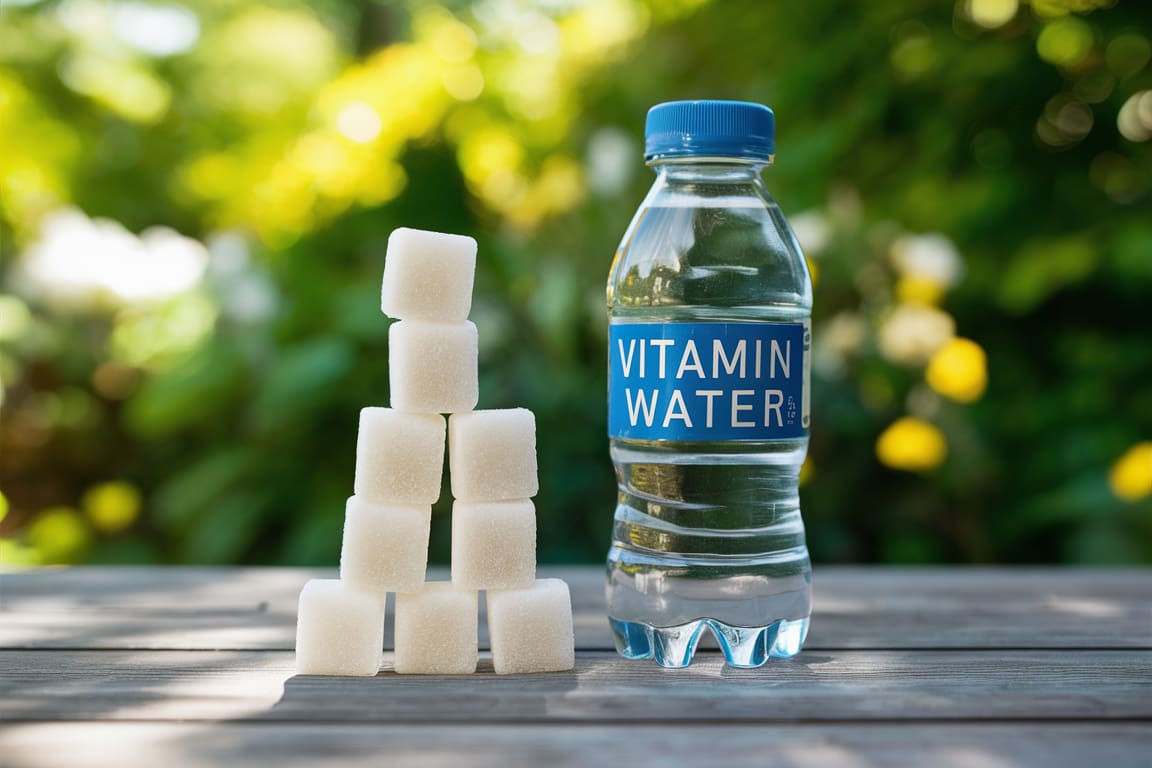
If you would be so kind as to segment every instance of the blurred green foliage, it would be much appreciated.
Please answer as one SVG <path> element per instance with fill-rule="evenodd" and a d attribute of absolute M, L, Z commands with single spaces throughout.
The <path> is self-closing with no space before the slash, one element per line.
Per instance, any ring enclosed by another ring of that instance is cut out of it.
<path fill-rule="evenodd" d="M 769 3 L 680 0 L 317 2 L 23 2 L 5 4 L 0 32 L 0 344 L 0 562 L 153 562 L 334 564 L 351 480 L 358 408 L 387 402 L 387 326 L 377 298 L 386 237 L 398 225 L 474 234 L 481 245 L 473 317 L 481 332 L 481 407 L 532 407 L 540 431 L 540 561 L 599 561 L 607 550 L 615 490 L 605 437 L 604 279 L 615 247 L 650 180 L 641 160 L 642 115 L 651 104 L 677 98 L 741 98 L 769 103 L 777 111 L 779 159 L 767 182 L 796 226 L 816 275 L 814 426 L 802 497 L 815 561 L 1152 562 L 1152 141 L 1152 13 L 1140 1 L 1012 0 Z M 448 498 L 433 518 L 432 560 L 445 563 L 449 551 Z"/>

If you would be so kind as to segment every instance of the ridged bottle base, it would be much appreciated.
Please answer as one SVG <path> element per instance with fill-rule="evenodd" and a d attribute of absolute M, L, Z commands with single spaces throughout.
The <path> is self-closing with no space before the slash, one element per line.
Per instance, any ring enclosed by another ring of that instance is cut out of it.
<path fill-rule="evenodd" d="M 672 627 L 654 627 L 641 623 L 609 618 L 618 653 L 628 659 L 651 659 L 664 668 L 683 668 L 689 666 L 704 628 L 712 629 L 728 665 L 740 668 L 755 668 L 763 665 L 771 658 L 788 658 L 798 654 L 808 631 L 809 619 L 781 620 L 763 628 L 736 627 L 711 619 L 701 619 Z"/>

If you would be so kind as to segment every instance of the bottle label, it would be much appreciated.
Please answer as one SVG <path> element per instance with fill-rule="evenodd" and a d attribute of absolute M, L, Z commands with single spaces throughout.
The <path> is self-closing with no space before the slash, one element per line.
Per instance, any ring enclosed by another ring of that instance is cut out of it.
<path fill-rule="evenodd" d="M 767 440 L 803 437 L 809 425 L 809 368 L 810 333 L 807 323 L 743 322 L 614 323 L 609 329 L 609 436 L 615 438 L 708 442 L 744 440 Z"/>

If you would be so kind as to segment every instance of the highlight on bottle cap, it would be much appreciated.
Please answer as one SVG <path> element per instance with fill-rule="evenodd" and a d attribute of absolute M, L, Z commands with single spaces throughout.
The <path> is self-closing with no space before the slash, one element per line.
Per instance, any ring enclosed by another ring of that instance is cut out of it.
<path fill-rule="evenodd" d="M 645 130 L 645 160 L 649 162 L 658 159 L 680 157 L 733 157 L 771 162 L 774 156 L 775 121 L 773 111 L 765 105 L 751 102 L 708 100 L 668 102 L 656 105 L 649 110 Z"/>

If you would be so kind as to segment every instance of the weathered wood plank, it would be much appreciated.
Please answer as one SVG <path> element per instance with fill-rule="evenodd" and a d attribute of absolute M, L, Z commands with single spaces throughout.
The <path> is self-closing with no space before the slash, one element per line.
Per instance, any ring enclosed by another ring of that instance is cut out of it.
<path fill-rule="evenodd" d="M 504 677 L 492 675 L 490 661 L 483 661 L 478 675 L 451 677 L 399 676 L 386 671 L 374 678 L 293 677 L 290 652 L 80 651 L 38 651 L 0 652 L 0 720 L 206 720 L 239 719 L 327 722 L 521 722 L 525 721 L 644 722 L 748 722 L 871 720 L 1102 720 L 1119 718 L 1152 720 L 1152 654 L 1141 651 L 869 651 L 812 652 L 756 670 L 726 669 L 715 652 L 706 654 L 687 670 L 662 671 L 645 662 L 627 662 L 608 652 L 579 654 L 575 672 Z"/>
<path fill-rule="evenodd" d="M 0 575 L 0 648 L 241 649 L 294 649 L 297 600 L 301 587 L 309 578 L 336 578 L 336 570 L 326 569 L 194 568 L 87 568 L 55 569 Z M 589 569 L 541 569 L 540 577 L 557 576 L 572 584 L 574 622 L 579 648 L 610 649 L 612 645 L 605 616 L 602 580 L 594 586 Z M 385 639 L 386 647 L 391 647 L 393 600 L 389 600 Z M 488 648 L 487 625 L 481 613 L 480 646 Z M 448 570 L 432 569 L 429 579 L 448 580 Z"/>
<path fill-rule="evenodd" d="M 807 646 L 810 650 L 934 648 L 1152 648 L 1152 571 L 1139 569 L 969 568 L 875 568 L 817 567 L 814 622 Z M 308 577 L 334 577 L 334 570 L 238 568 L 76 568 L 0 574 L 0 648 L 292 649 L 297 593 Z M 601 651 L 612 647 L 606 623 L 601 568 L 591 566 L 580 568 L 542 568 L 540 574 L 564 578 L 572 585 L 578 648 Z M 431 576 L 447 578 L 441 569 Z"/>
<path fill-rule="evenodd" d="M 1152 747 L 1152 728 L 1141 724 L 882 725 L 728 725 L 663 727 L 647 725 L 545 725 L 519 726 L 485 725 L 247 724 L 74 723 L 18 725 L 0 733 L 0 754 L 12 768 L 55 768 L 62 765 L 95 768 L 123 768 L 127 754 L 134 764 L 156 766 L 253 766 L 316 765 L 336 760 L 347 766 L 407 765 L 494 768 L 523 765 L 563 767 L 625 765 L 635 768 L 665 768 L 670 765 L 777 765 L 786 768 L 857 768 L 861 766 L 979 768 L 994 766 L 1039 765 L 1054 768 L 1147 766 Z"/>
<path fill-rule="evenodd" d="M 335 572 L 294 569 L 97 569 L 0 574 L 0 765 L 122 765 L 126 749 L 141 763 L 191 765 L 317 763 L 378 764 L 384 754 L 394 762 L 424 765 L 574 765 L 748 762 L 788 765 L 1082 765 L 1146 765 L 1152 739 L 1152 572 L 1135 570 L 818 568 L 816 617 L 808 648 L 802 656 L 757 670 L 732 670 L 707 651 L 688 670 L 668 671 L 593 649 L 608 648 L 600 569 L 541 570 L 572 583 L 580 652 L 574 673 L 497 678 L 485 658 L 478 676 L 408 677 L 385 671 L 372 680 L 291 676 L 296 595 L 306 578 Z"/>

